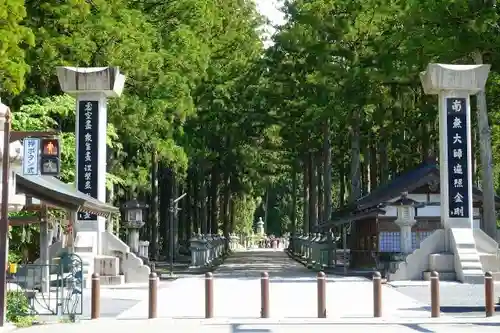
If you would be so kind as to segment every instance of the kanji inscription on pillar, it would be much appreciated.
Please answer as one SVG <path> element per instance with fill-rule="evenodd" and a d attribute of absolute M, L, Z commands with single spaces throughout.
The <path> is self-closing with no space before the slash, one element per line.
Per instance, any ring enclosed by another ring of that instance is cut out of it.
<path fill-rule="evenodd" d="M 77 174 L 77 186 L 78 190 L 94 198 L 98 197 L 98 151 L 98 101 L 79 101 L 79 105 L 78 110 L 79 114 L 78 121 L 78 144 L 77 153 L 78 157 Z M 88 213 L 79 212 L 78 220 L 96 220 L 98 216 Z"/>
<path fill-rule="evenodd" d="M 469 205 L 469 188 L 468 184 L 471 179 L 470 171 L 468 165 L 468 161 L 469 141 L 467 135 L 467 126 L 469 126 L 467 116 L 467 100 L 464 98 L 446 98 L 447 123 L 448 163 L 448 183 L 449 191 L 448 195 L 449 203 L 449 218 L 467 218 L 470 216 Z"/>

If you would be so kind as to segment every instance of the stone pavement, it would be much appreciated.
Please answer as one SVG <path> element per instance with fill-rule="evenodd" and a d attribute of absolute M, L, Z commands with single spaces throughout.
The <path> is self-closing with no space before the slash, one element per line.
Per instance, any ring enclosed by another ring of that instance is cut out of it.
<path fill-rule="evenodd" d="M 101 286 L 100 298 L 101 304 L 101 310 L 100 314 L 102 318 L 115 318 L 123 312 L 133 307 L 141 302 L 147 301 L 148 293 L 148 283 L 130 283 L 125 285 L 115 286 Z M 90 319 L 91 295 L 91 289 L 84 289 L 82 295 L 83 303 L 82 314 L 77 316 L 83 320 Z M 36 317 L 41 321 L 51 322 L 57 319 L 52 315 L 44 315 L 50 311 L 46 311 Z M 173 282 L 160 281 L 159 286 L 160 291 L 161 290 Z M 41 309 L 45 306 L 43 300 L 39 300 Z M 76 305 L 74 309 L 80 310 L 80 305 Z"/>
<path fill-rule="evenodd" d="M 289 258 L 282 250 L 261 249 L 237 252 L 227 259 L 225 263 L 214 272 L 214 316 L 220 318 L 258 318 L 260 314 L 260 272 L 265 271 L 270 273 L 270 315 L 274 318 L 315 318 L 317 314 L 317 294 L 315 274 Z M 358 277 L 328 276 L 327 293 L 327 316 L 334 318 L 370 318 L 372 314 L 372 284 L 369 280 Z M 178 319 L 195 318 L 204 318 L 204 277 L 184 277 L 173 282 L 158 292 L 158 317 Z M 430 316 L 426 305 L 400 293 L 392 288 L 383 286 L 383 317 L 402 318 L 426 318 Z M 147 317 L 149 303 L 145 300 L 120 314 L 116 319 L 142 319 Z"/>
<path fill-rule="evenodd" d="M 445 281 L 440 281 L 440 297 L 441 311 L 448 313 L 459 313 L 466 314 L 476 312 L 485 312 L 484 284 L 464 284 L 459 282 Z M 430 290 L 428 281 L 396 281 L 388 283 L 396 290 L 423 303 L 430 305 Z M 495 301 L 500 295 L 500 282 L 495 282 Z M 500 305 L 496 304 L 496 312 L 500 311 Z"/>

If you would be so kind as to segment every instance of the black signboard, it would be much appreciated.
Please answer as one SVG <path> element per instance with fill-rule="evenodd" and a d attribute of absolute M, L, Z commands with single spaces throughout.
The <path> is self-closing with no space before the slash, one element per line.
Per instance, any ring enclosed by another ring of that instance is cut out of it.
<path fill-rule="evenodd" d="M 448 195 L 449 205 L 449 218 L 470 218 L 469 205 L 469 188 L 468 184 L 471 178 L 469 174 L 468 162 L 467 158 L 470 147 L 468 146 L 467 129 L 468 124 L 467 113 L 467 102 L 465 98 L 446 98 L 447 123 L 448 165 L 448 183 L 449 191 Z"/>
<path fill-rule="evenodd" d="M 98 197 L 98 101 L 79 101 L 78 110 L 79 114 L 78 125 L 78 144 L 77 151 L 78 157 L 77 176 L 77 186 L 78 190 L 94 198 Z M 78 215 L 78 220 L 97 220 L 97 216 L 92 214 L 80 212 Z"/>

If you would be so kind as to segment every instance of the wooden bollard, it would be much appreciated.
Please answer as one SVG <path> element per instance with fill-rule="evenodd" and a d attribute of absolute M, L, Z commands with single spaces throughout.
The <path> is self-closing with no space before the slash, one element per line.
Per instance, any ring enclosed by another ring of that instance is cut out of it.
<path fill-rule="evenodd" d="M 205 274 L 205 318 L 213 318 L 213 273 L 209 272 Z"/>
<path fill-rule="evenodd" d="M 98 319 L 100 316 L 100 277 L 98 273 L 93 273 L 91 279 L 91 319 Z"/>
<path fill-rule="evenodd" d="M 155 272 L 151 272 L 149 276 L 149 295 L 148 318 L 150 319 L 157 318 L 157 304 L 158 282 L 158 278 L 156 273 Z"/>
<path fill-rule="evenodd" d="M 438 318 L 440 315 L 440 301 L 439 280 L 439 275 L 436 271 L 432 271 L 431 274 L 431 282 L 430 286 L 431 296 L 431 317 L 434 318 Z"/>
<path fill-rule="evenodd" d="M 382 281 L 380 272 L 375 272 L 373 275 L 373 315 L 377 318 L 382 316 Z"/>
<path fill-rule="evenodd" d="M 267 272 L 263 272 L 261 275 L 261 318 L 269 318 L 269 281 L 269 276 Z"/>
<path fill-rule="evenodd" d="M 318 318 L 326 318 L 326 277 L 324 272 L 318 272 L 317 277 L 317 302 Z"/>
<path fill-rule="evenodd" d="M 491 272 L 486 272 L 485 275 L 484 279 L 485 297 L 485 311 L 486 317 L 491 317 L 493 316 L 495 312 L 494 291 L 494 280 Z"/>

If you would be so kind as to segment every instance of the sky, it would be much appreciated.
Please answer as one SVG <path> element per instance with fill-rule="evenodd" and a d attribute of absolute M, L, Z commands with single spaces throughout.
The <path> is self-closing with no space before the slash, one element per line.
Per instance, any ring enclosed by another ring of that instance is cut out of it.
<path fill-rule="evenodd" d="M 277 8 L 284 2 L 281 0 L 255 0 L 257 7 L 261 14 L 267 17 L 270 21 L 272 25 L 280 25 L 285 23 L 284 14 Z M 267 29 L 271 35 L 274 31 L 270 26 Z M 264 46 L 269 46 L 273 43 L 266 41 Z M 270 36 L 266 36 L 266 40 L 267 38 Z"/>
<path fill-rule="evenodd" d="M 278 9 L 280 5 L 284 1 L 278 0 L 255 0 L 257 5 L 258 10 L 264 15 L 269 18 L 273 25 L 274 24 L 283 24 L 284 22 L 284 17 L 282 12 Z"/>

